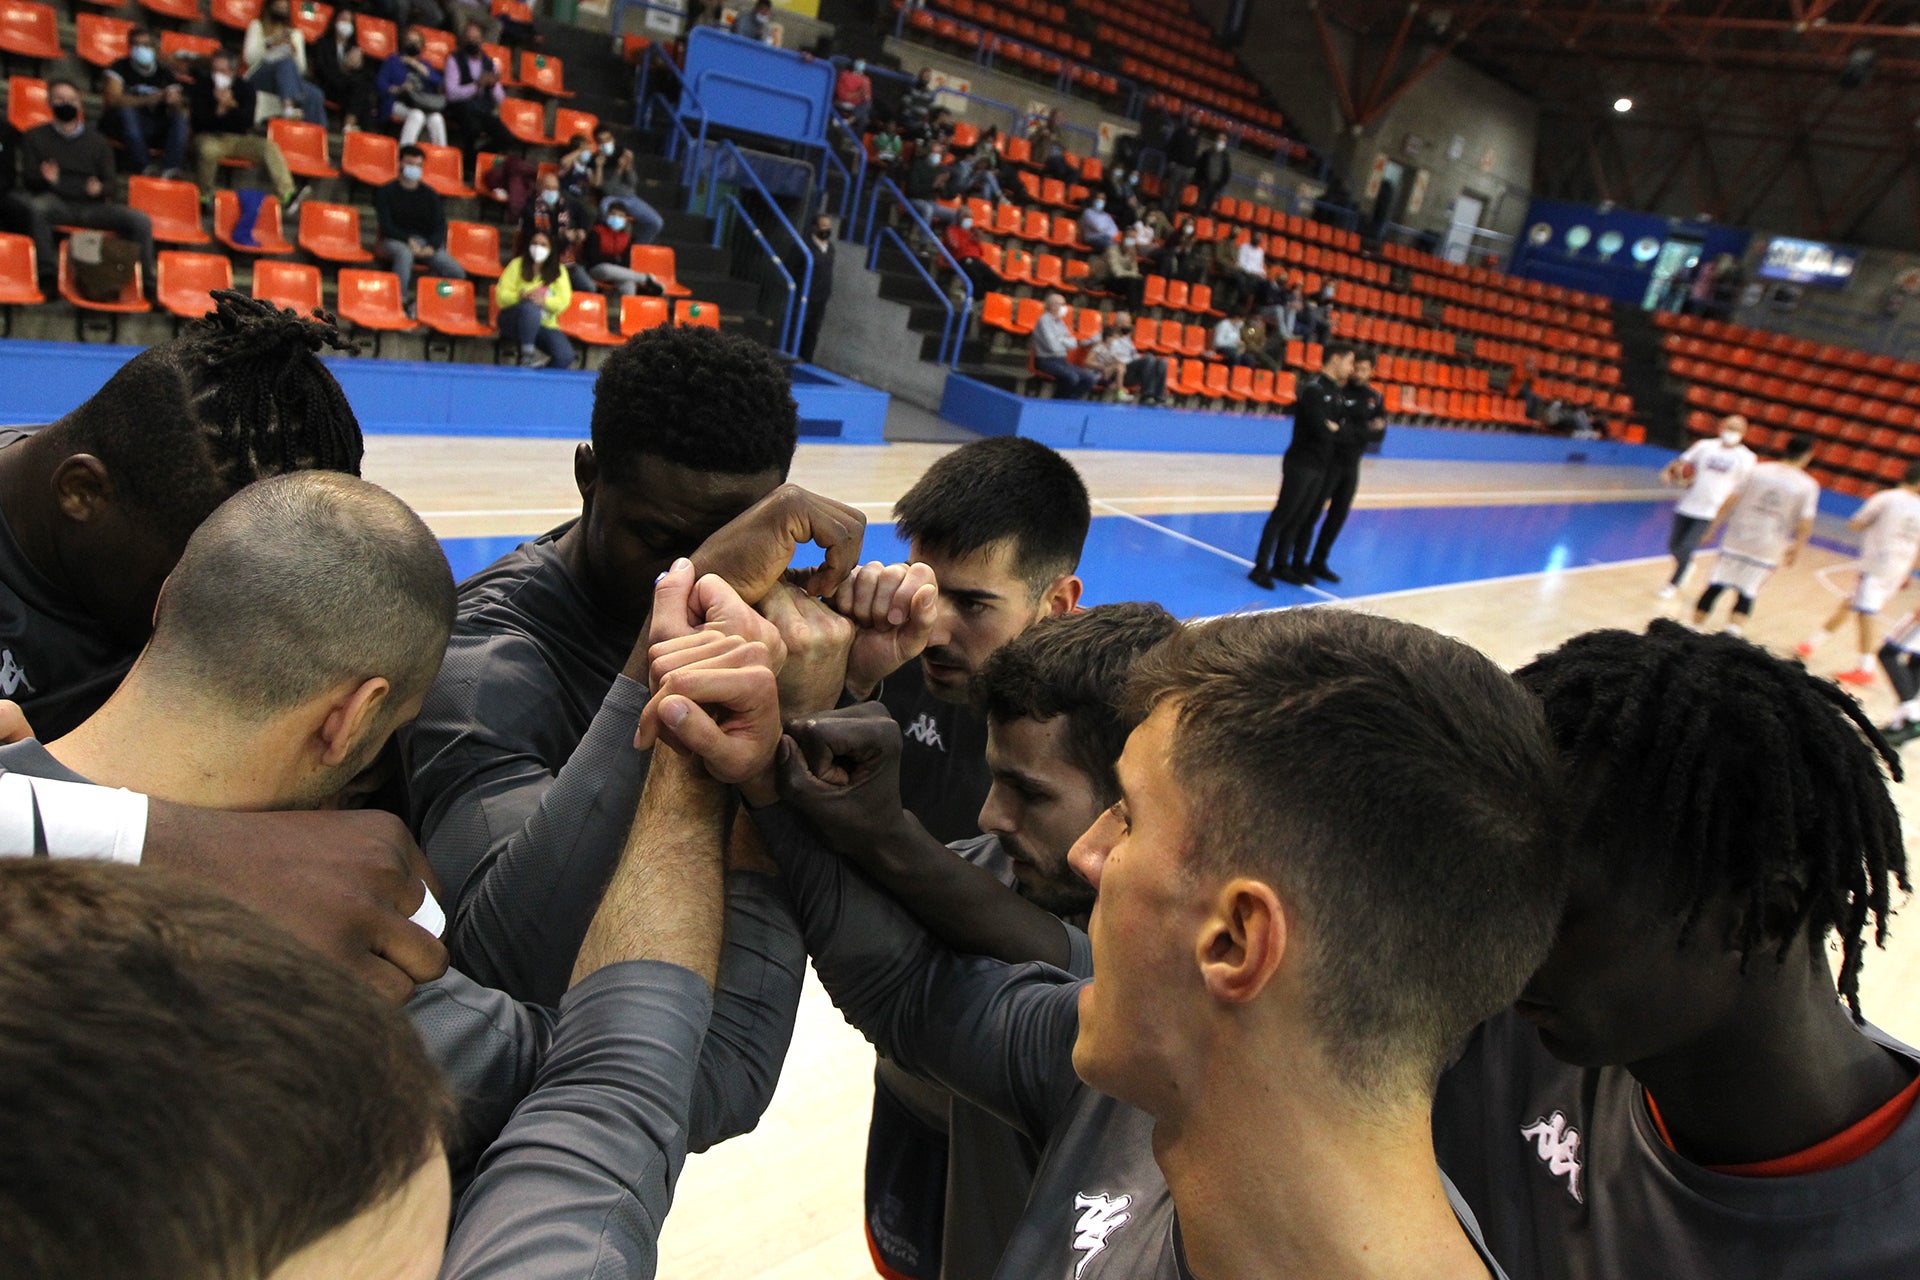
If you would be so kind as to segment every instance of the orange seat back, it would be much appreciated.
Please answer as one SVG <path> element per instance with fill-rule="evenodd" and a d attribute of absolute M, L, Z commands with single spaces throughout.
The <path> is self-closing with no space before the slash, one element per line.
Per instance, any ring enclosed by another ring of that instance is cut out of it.
<path fill-rule="evenodd" d="M 663 297 L 636 295 L 628 295 L 621 298 L 620 331 L 623 335 L 631 336 L 669 322 L 670 310 L 667 300 Z"/>
<path fill-rule="evenodd" d="M 304 316 L 321 307 L 322 291 L 320 270 L 313 265 L 266 260 L 254 263 L 253 272 L 253 296 L 294 310 Z"/>
<path fill-rule="evenodd" d="M 676 324 L 712 327 L 716 329 L 720 327 L 720 310 L 712 304 L 682 299 L 676 303 L 674 311 L 674 320 Z"/>

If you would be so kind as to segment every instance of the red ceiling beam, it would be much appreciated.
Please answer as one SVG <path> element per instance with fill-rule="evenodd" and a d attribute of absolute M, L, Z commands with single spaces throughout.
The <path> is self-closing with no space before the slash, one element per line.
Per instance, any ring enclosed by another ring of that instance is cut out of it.
<path fill-rule="evenodd" d="M 1390 75 L 1396 66 L 1419 11 L 1418 3 L 1408 3 L 1393 40 L 1366 95 L 1360 102 L 1358 114 L 1363 119 L 1367 117 L 1384 91 Z"/>
<path fill-rule="evenodd" d="M 1347 75 L 1335 48 L 1331 31 L 1327 22 L 1323 4 L 1316 0 L 1310 4 L 1318 34 L 1324 62 L 1333 81 L 1343 118 L 1350 126 L 1358 123 L 1358 115 L 1348 81 Z"/>

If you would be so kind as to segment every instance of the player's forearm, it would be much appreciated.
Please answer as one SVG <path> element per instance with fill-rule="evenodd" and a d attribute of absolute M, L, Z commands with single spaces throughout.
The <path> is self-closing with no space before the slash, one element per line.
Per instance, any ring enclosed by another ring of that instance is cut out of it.
<path fill-rule="evenodd" d="M 904 821 L 895 837 L 866 848 L 841 850 L 936 937 L 956 952 L 989 956 L 1010 963 L 1044 962 L 1064 969 L 1068 960 L 1066 941 L 1058 919 L 1020 896 L 985 869 L 961 857 L 932 836 L 909 814 L 903 814 Z"/>
<path fill-rule="evenodd" d="M 683 967 L 702 977 L 711 988 L 716 978 L 722 933 L 724 819 L 733 799 L 730 791 L 707 776 L 701 764 L 672 752 L 661 752 L 652 764 L 631 831 L 573 968 L 575 984 L 607 965 L 632 960 L 655 960 Z"/>
<path fill-rule="evenodd" d="M 771 1100 L 792 1036 L 807 965 L 805 947 L 778 876 L 731 870 L 726 875 L 725 939 L 714 996 L 712 1021 L 702 1046 L 688 1121 L 688 1149 L 698 1152 L 753 1129 Z M 750 820 L 739 818 L 735 827 L 751 827 Z"/>

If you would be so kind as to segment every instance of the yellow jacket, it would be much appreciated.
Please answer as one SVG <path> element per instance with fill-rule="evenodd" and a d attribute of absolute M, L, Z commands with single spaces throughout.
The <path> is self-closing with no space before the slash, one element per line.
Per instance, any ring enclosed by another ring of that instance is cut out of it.
<path fill-rule="evenodd" d="M 541 282 L 537 275 L 530 280 L 522 274 L 525 256 L 517 256 L 508 263 L 498 280 L 497 293 L 499 305 L 502 310 L 521 302 L 533 287 Z M 548 287 L 542 306 L 542 328 L 557 329 L 559 317 L 569 308 L 571 300 L 571 286 L 567 270 L 563 266 L 557 277 Z"/>

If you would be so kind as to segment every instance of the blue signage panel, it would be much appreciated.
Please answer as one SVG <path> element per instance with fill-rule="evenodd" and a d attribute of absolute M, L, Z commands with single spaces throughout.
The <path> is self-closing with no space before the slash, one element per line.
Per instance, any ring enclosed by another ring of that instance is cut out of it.
<path fill-rule="evenodd" d="M 688 37 L 684 77 L 698 103 L 698 111 L 683 97 L 679 114 L 697 117 L 703 110 L 708 123 L 815 146 L 825 145 L 836 69 L 832 63 L 753 41 L 713 27 L 696 27 Z"/>
<path fill-rule="evenodd" d="M 1768 279 L 1832 288 L 1844 288 L 1850 280 L 1858 264 L 1858 252 L 1849 248 L 1789 237 L 1774 237 L 1768 243 L 1758 271 L 1759 275 Z"/>

